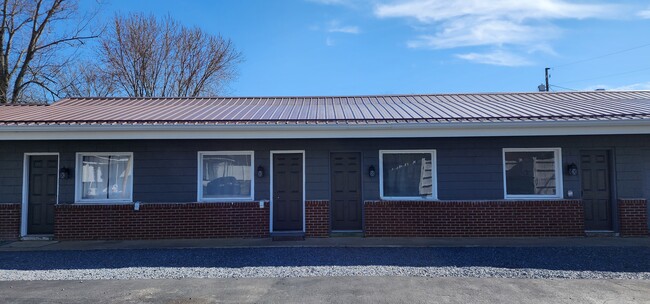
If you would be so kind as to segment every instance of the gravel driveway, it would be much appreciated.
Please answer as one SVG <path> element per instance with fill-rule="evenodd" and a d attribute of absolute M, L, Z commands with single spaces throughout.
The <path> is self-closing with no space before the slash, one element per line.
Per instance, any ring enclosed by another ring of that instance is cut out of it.
<path fill-rule="evenodd" d="M 75 280 L 120 279 L 221 278 L 273 278 L 339 276 L 390 276 L 496 278 L 565 279 L 635 279 L 650 280 L 650 247 L 593 247 L 493 248 L 487 247 L 461 248 L 350 248 L 332 247 L 310 248 L 291 247 L 287 248 L 226 248 L 204 249 L 161 249 L 0 252 L 0 280 Z"/>

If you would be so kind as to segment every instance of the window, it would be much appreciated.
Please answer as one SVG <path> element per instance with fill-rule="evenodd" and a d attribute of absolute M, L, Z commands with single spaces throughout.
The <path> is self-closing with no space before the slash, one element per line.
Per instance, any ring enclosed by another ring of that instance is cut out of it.
<path fill-rule="evenodd" d="M 504 166 L 505 198 L 562 198 L 561 152 L 560 148 L 544 148 L 536 149 L 503 149 Z"/>
<path fill-rule="evenodd" d="M 199 152 L 198 189 L 198 195 L 199 201 L 219 201 L 242 200 L 253 200 L 253 155 L 253 151 L 236 151 L 232 152 Z"/>
<path fill-rule="evenodd" d="M 393 150 L 380 150 L 380 195 L 382 199 L 436 199 L 437 195 L 436 160 L 435 150 L 405 150 L 401 151 Z"/>
<path fill-rule="evenodd" d="M 132 153 L 77 153 L 76 178 L 76 202 L 132 202 L 132 188 L 133 180 L 132 176 L 133 164 L 133 157 Z"/>

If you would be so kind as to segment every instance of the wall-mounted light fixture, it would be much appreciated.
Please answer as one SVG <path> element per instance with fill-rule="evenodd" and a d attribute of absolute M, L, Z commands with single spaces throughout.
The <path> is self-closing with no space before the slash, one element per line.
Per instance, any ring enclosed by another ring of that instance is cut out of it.
<path fill-rule="evenodd" d="M 59 179 L 69 179 L 70 177 L 70 169 L 69 169 L 65 167 L 61 167 L 59 171 Z"/>
<path fill-rule="evenodd" d="M 263 167 L 261 165 L 257 167 L 257 170 L 256 174 L 258 178 L 260 178 L 264 177 L 265 172 Z"/>
<path fill-rule="evenodd" d="M 375 177 L 376 175 L 376 170 L 374 166 L 372 165 L 371 165 L 368 170 L 368 175 L 371 177 Z"/>
<path fill-rule="evenodd" d="M 570 176 L 577 176 L 578 174 L 578 168 L 576 164 L 574 163 L 570 163 L 572 164 L 567 165 L 567 174 Z"/>

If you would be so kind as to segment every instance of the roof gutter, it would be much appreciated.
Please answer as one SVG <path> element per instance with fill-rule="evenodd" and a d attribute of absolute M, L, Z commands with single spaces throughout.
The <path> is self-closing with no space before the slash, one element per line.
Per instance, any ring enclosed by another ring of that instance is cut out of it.
<path fill-rule="evenodd" d="M 586 135 L 643 134 L 650 134 L 650 120 L 634 120 L 612 121 L 605 120 L 587 121 L 509 122 L 470 122 L 391 124 L 366 124 L 362 125 L 348 124 L 315 125 L 307 124 L 259 125 L 59 125 L 37 126 L 0 126 L 0 140 L 91 140 L 105 139 L 109 140 L 120 139 L 290 139 L 313 138 L 386 138 L 405 137 L 410 138 L 433 137 L 481 137 L 504 136 L 541 136 Z"/>

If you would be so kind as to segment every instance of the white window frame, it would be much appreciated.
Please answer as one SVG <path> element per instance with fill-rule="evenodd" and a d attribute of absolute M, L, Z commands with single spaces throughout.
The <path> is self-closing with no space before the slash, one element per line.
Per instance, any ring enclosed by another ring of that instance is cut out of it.
<path fill-rule="evenodd" d="M 254 201 L 255 191 L 255 164 L 254 151 L 198 151 L 197 168 L 197 202 L 249 202 Z M 213 155 L 247 155 L 251 157 L 250 173 L 251 179 L 251 192 L 249 197 L 235 197 L 207 198 L 203 198 L 203 156 L 211 156 Z"/>
<path fill-rule="evenodd" d="M 505 199 L 563 199 L 563 182 L 562 159 L 562 153 L 561 148 L 556 147 L 554 148 L 504 148 L 502 154 L 503 189 Z M 554 152 L 555 162 L 554 166 L 555 170 L 556 194 L 554 195 L 533 194 L 529 195 L 523 195 L 519 194 L 515 195 L 510 195 L 507 193 L 506 160 L 505 156 L 507 152 Z"/>
<path fill-rule="evenodd" d="M 133 202 L 133 179 L 134 181 L 133 169 L 135 160 L 132 152 L 77 152 L 75 162 L 75 203 L 101 204 L 110 203 L 120 204 L 131 203 Z M 82 168 L 83 168 L 82 161 L 83 156 L 113 156 L 115 155 L 128 155 L 131 159 L 132 165 L 131 165 L 129 174 L 131 177 L 129 186 L 131 190 L 129 199 L 82 199 Z"/>
<path fill-rule="evenodd" d="M 432 201 L 438 199 L 438 194 L 437 190 L 438 186 L 437 169 L 437 155 L 435 149 L 414 149 L 412 150 L 379 150 L 379 176 L 380 198 L 383 200 L 398 200 L 421 201 Z M 387 196 L 384 195 L 383 164 L 383 158 L 384 154 L 410 154 L 412 153 L 430 153 L 432 162 L 432 192 L 431 196 L 426 197 L 418 196 L 411 197 Z"/>

